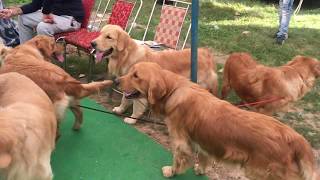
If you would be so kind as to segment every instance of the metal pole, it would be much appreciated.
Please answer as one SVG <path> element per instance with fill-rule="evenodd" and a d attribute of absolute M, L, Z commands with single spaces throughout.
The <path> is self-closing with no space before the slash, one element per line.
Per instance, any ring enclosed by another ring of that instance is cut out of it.
<path fill-rule="evenodd" d="M 198 50 L 197 52 L 198 46 L 198 25 L 199 7 L 199 0 L 192 0 L 192 8 L 191 27 L 191 79 L 193 82 L 197 82 L 197 67 L 198 65 L 197 58 Z"/>

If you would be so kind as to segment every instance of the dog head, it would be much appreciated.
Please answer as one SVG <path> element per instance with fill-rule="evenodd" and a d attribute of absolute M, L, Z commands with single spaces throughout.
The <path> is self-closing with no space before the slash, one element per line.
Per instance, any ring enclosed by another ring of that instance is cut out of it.
<path fill-rule="evenodd" d="M 106 25 L 101 29 L 100 34 L 98 37 L 91 42 L 91 46 L 96 50 L 96 58 L 99 62 L 102 58 L 111 56 L 115 53 L 125 50 L 126 47 L 130 38 L 130 37 L 127 32 L 124 31 L 120 26 L 114 25 Z"/>
<path fill-rule="evenodd" d="M 65 61 L 64 60 L 63 53 L 64 47 L 60 44 L 55 41 L 54 37 L 51 37 L 43 35 L 38 35 L 36 36 L 27 42 L 27 44 L 30 44 L 34 46 L 39 50 L 46 60 L 50 60 L 51 58 L 52 57 L 56 59 L 61 62 Z"/>
<path fill-rule="evenodd" d="M 117 83 L 121 86 L 119 87 L 125 92 L 125 97 L 130 99 L 142 97 L 146 97 L 151 105 L 153 105 L 166 95 L 167 90 L 166 89 L 166 84 L 162 74 L 163 72 L 161 68 L 158 64 L 149 62 L 143 62 L 135 64 L 129 71 L 128 74 L 121 77 L 117 79 Z"/>
<path fill-rule="evenodd" d="M 311 73 L 317 78 L 320 77 L 320 61 L 314 58 L 303 56 L 297 56 L 293 58 L 293 60 L 288 63 L 288 65 L 295 66 L 297 68 L 304 68 Z"/>

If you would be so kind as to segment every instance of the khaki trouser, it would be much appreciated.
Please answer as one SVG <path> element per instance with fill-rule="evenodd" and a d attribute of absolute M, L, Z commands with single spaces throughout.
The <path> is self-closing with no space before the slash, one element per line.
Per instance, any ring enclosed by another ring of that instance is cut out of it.
<path fill-rule="evenodd" d="M 40 34 L 45 35 L 52 36 L 57 33 L 63 32 L 72 31 L 79 29 L 81 27 L 81 23 L 77 22 L 72 16 L 64 16 L 66 15 L 61 16 L 53 15 L 54 20 L 53 24 L 42 22 L 42 17 L 43 15 L 41 11 L 36 11 L 36 12 L 25 14 L 19 16 L 19 21 L 18 25 L 19 31 L 20 43 L 24 43 L 26 41 L 30 39 L 36 34 Z"/>

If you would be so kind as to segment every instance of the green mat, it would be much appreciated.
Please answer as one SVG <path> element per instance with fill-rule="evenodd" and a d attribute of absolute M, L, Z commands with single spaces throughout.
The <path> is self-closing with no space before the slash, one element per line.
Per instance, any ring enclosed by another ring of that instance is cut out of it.
<path fill-rule="evenodd" d="M 134 128 L 127 124 L 123 123 L 121 119 L 115 116 L 97 112 L 90 110 L 84 110 L 84 123 L 82 128 L 79 132 L 75 132 L 71 129 L 73 122 L 72 112 L 68 112 L 65 120 L 61 126 L 61 136 L 57 144 L 56 149 L 52 157 L 52 166 L 54 174 L 54 180 L 158 180 L 163 179 L 161 171 L 162 166 L 171 164 L 171 154 L 161 146 L 145 135 L 139 132 Z M 186 174 L 177 176 L 171 179 L 188 180 L 197 179 L 201 180 L 208 179 L 204 176 L 200 177 L 195 176 L 191 169 Z M 86 99 L 82 101 L 82 105 L 101 109 L 105 109 L 91 100 Z"/>

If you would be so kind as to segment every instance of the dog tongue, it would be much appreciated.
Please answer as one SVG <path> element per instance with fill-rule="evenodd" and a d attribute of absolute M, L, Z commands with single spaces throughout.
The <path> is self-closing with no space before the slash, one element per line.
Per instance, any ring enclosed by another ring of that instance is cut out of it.
<path fill-rule="evenodd" d="M 57 55 L 56 56 L 57 60 L 60 62 L 64 62 L 64 56 L 61 54 Z"/>
<path fill-rule="evenodd" d="M 98 63 L 102 61 L 104 53 L 99 51 L 97 51 L 96 54 L 96 63 Z"/>

